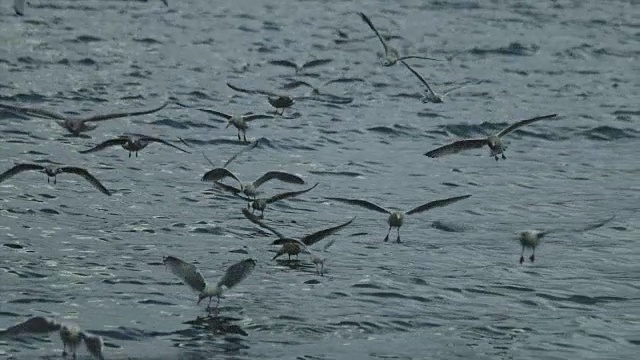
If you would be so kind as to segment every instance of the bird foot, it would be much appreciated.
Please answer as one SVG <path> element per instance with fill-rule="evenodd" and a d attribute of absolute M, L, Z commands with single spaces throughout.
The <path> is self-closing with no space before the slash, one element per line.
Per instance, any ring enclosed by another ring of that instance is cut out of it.
<path fill-rule="evenodd" d="M 533 253 L 529 258 L 531 262 L 534 262 L 535 258 L 535 256 Z"/>
<path fill-rule="evenodd" d="M 400 237 L 398 236 L 396 240 L 397 243 L 401 243 Z"/>
<path fill-rule="evenodd" d="M 519 262 L 521 264 L 523 264 L 524 260 L 524 256 L 521 256 Z"/>
<path fill-rule="evenodd" d="M 499 161 L 499 158 L 496 154 L 494 157 L 496 161 Z"/>
<path fill-rule="evenodd" d="M 389 235 L 388 235 L 384 238 L 384 242 L 388 242 L 389 238 Z"/>
<path fill-rule="evenodd" d="M 502 155 L 502 159 L 505 160 L 506 160 L 506 157 L 503 153 Z"/>

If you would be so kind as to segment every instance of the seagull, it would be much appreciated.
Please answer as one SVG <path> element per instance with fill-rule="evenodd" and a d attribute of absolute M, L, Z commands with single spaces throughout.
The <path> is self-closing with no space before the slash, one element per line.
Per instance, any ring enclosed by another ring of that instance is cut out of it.
<path fill-rule="evenodd" d="M 394 65 L 398 61 L 408 59 L 422 59 L 429 60 L 440 61 L 442 60 L 427 57 L 417 56 L 403 56 L 401 57 L 396 49 L 387 43 L 387 42 L 380 34 L 371 21 L 364 13 L 360 12 L 359 14 L 361 18 L 374 32 L 382 44 L 384 49 L 384 55 L 385 59 L 382 64 L 384 66 L 390 66 Z"/>
<path fill-rule="evenodd" d="M 328 93 L 321 92 L 319 88 L 321 87 L 325 87 L 331 84 L 338 83 L 365 82 L 364 80 L 359 78 L 339 78 L 324 82 L 321 86 L 315 86 L 308 82 L 300 80 L 294 81 L 284 85 L 282 88 L 288 90 L 300 87 L 301 86 L 305 86 L 311 89 L 310 96 L 324 96 L 331 99 L 344 102 L 348 101 L 352 102 L 354 98 L 340 96 Z"/>
<path fill-rule="evenodd" d="M 216 182 L 226 177 L 230 177 L 236 180 L 240 184 L 240 188 L 234 189 L 235 192 L 244 194 L 255 199 L 258 193 L 257 188 L 266 182 L 276 179 L 281 181 L 294 184 L 305 184 L 303 179 L 296 175 L 280 171 L 269 171 L 254 181 L 249 183 L 242 183 L 232 172 L 225 168 L 215 168 L 204 174 L 201 181 L 211 181 Z M 226 190 L 230 190 L 231 186 L 227 186 Z"/>
<path fill-rule="evenodd" d="M 238 140 L 242 140 L 241 135 L 242 134 L 244 142 L 248 142 L 246 136 L 246 131 L 249 127 L 247 123 L 259 119 L 273 119 L 273 116 L 260 114 L 256 114 L 248 113 L 243 115 L 237 114 L 228 114 L 213 110 L 200 108 L 194 108 L 197 110 L 211 114 L 220 117 L 225 118 L 228 122 L 226 128 L 232 125 L 238 130 Z M 176 102 L 176 104 L 183 107 L 190 108 L 189 106 Z"/>
<path fill-rule="evenodd" d="M 68 356 L 67 349 L 71 352 L 73 359 L 76 359 L 76 352 L 81 342 L 84 341 L 86 349 L 97 359 L 104 360 L 103 353 L 103 349 L 104 345 L 103 340 L 100 336 L 81 331 L 79 327 L 75 325 L 55 322 L 54 320 L 38 316 L 4 330 L 0 330 L 0 337 L 5 336 L 13 336 L 28 333 L 33 333 L 38 334 L 58 331 L 63 344 L 63 350 L 62 357 Z"/>
<path fill-rule="evenodd" d="M 230 266 L 226 271 L 222 278 L 214 285 L 206 283 L 202 275 L 194 265 L 187 263 L 180 259 L 172 256 L 163 257 L 163 262 L 171 271 L 175 275 L 193 290 L 199 293 L 197 305 L 204 299 L 208 297 L 209 301 L 206 311 L 211 312 L 211 302 L 213 297 L 217 296 L 217 301 L 215 309 L 219 306 L 220 298 L 225 289 L 229 289 L 233 287 L 249 276 L 256 266 L 256 261 L 250 258 L 241 261 Z"/>
<path fill-rule="evenodd" d="M 265 90 L 253 89 L 246 89 L 227 83 L 228 87 L 236 91 L 251 94 L 267 95 L 269 104 L 276 109 L 276 114 L 282 115 L 285 108 L 291 107 L 297 100 L 310 100 L 334 104 L 349 104 L 354 100 L 350 98 L 327 98 L 320 96 L 302 96 L 294 97 L 289 95 L 279 94 Z"/>
<path fill-rule="evenodd" d="M 397 227 L 397 238 L 396 242 L 400 244 L 400 228 L 403 224 L 405 215 L 409 215 L 440 207 L 446 206 L 467 198 L 472 195 L 464 195 L 462 196 L 452 197 L 450 198 L 432 201 L 405 212 L 399 211 L 391 211 L 365 200 L 334 197 L 327 197 L 327 199 L 343 202 L 348 204 L 360 206 L 365 208 L 383 213 L 390 214 L 387 221 L 389 226 L 388 232 L 383 242 L 387 242 L 389 239 L 390 232 L 393 227 Z"/>
<path fill-rule="evenodd" d="M 535 257 L 535 250 L 542 238 L 551 233 L 566 232 L 584 232 L 596 229 L 601 227 L 613 220 L 615 216 L 611 217 L 598 223 L 588 225 L 584 227 L 575 229 L 559 228 L 544 231 L 536 230 L 529 230 L 519 231 L 515 233 L 522 247 L 521 255 L 519 261 L 522 265 L 524 261 L 524 252 L 526 247 L 532 249 L 532 253 L 529 259 L 533 264 Z"/>
<path fill-rule="evenodd" d="M 267 62 L 273 65 L 291 67 L 295 69 L 296 74 L 301 73 L 305 68 L 309 68 L 324 65 L 329 63 L 333 61 L 332 59 L 315 59 L 302 64 L 298 64 L 292 61 L 288 60 L 272 60 Z"/>
<path fill-rule="evenodd" d="M 34 170 L 46 173 L 48 182 L 50 181 L 50 177 L 54 177 L 53 183 L 56 184 L 56 178 L 59 173 L 69 173 L 79 175 L 85 179 L 101 192 L 109 196 L 112 194 L 93 176 L 85 169 L 77 167 L 67 166 L 60 167 L 44 166 L 36 164 L 24 163 L 20 163 L 1 174 L 0 175 L 0 183 L 9 178 L 21 172 Z"/>
<path fill-rule="evenodd" d="M 294 238 L 288 238 L 284 236 L 279 232 L 261 221 L 258 217 L 251 213 L 243 207 L 242 211 L 245 217 L 250 221 L 276 235 L 279 239 L 272 242 L 272 245 L 282 245 L 272 260 L 276 259 L 286 253 L 291 261 L 291 255 L 297 255 L 301 252 L 306 252 L 310 254 L 312 262 L 316 266 L 316 270 L 319 275 L 323 276 L 324 270 L 324 264 L 325 258 L 311 251 L 309 247 L 328 236 L 333 234 L 355 221 L 355 217 L 345 223 L 318 231 L 302 237 L 298 239 Z"/>
<path fill-rule="evenodd" d="M 264 218 L 264 212 L 268 204 L 281 200 L 297 196 L 305 193 L 310 191 L 316 187 L 318 183 L 307 189 L 299 191 L 288 192 L 277 194 L 269 198 L 259 198 L 253 199 L 239 195 L 240 190 L 232 186 L 216 182 L 215 184 L 225 190 L 233 193 L 243 199 L 247 201 L 248 207 L 251 206 L 253 214 L 257 210 L 261 212 L 260 218 Z"/>
<path fill-rule="evenodd" d="M 419 80 L 426 87 L 427 91 L 424 95 L 424 98 L 422 99 L 423 103 L 429 102 L 436 103 L 441 103 L 444 101 L 444 97 L 453 91 L 458 90 L 468 85 L 467 83 L 451 88 L 446 91 L 441 95 L 434 92 L 430 86 L 422 76 L 404 61 L 400 60 Z"/>
<path fill-rule="evenodd" d="M 497 133 L 486 138 L 459 140 L 430 151 L 424 154 L 429 157 L 434 158 L 457 153 L 464 150 L 481 148 L 486 145 L 489 147 L 491 156 L 493 156 L 497 162 L 499 159 L 498 155 L 502 155 L 502 159 L 506 159 L 504 152 L 506 148 L 501 142 L 501 138 L 519 128 L 526 125 L 540 120 L 553 118 L 557 116 L 557 114 L 550 114 L 552 115 L 547 115 L 519 121 L 509 126 Z"/>
<path fill-rule="evenodd" d="M 79 136 L 81 133 L 93 130 L 98 126 L 89 123 L 112 119 L 136 116 L 145 115 L 157 112 L 161 110 L 169 104 L 169 102 L 165 102 L 161 106 L 148 110 L 134 111 L 96 115 L 84 118 L 71 118 L 65 115 L 60 114 L 43 109 L 20 107 L 4 104 L 0 104 L 0 109 L 4 109 L 8 111 L 29 116 L 48 119 L 52 119 L 56 120 L 57 124 L 66 129 L 74 136 Z"/>
<path fill-rule="evenodd" d="M 26 0 L 14 0 L 14 3 L 13 8 L 17 16 L 22 16 L 24 15 L 25 1 Z"/>
<path fill-rule="evenodd" d="M 138 157 L 138 152 L 147 147 L 150 143 L 157 142 L 174 148 L 186 153 L 191 153 L 164 140 L 146 135 L 129 133 L 103 142 L 90 149 L 77 151 L 82 154 L 91 153 L 105 149 L 112 146 L 120 145 L 124 149 L 129 151 L 129 159 L 131 156 L 132 152 L 135 152 L 135 156 Z"/>

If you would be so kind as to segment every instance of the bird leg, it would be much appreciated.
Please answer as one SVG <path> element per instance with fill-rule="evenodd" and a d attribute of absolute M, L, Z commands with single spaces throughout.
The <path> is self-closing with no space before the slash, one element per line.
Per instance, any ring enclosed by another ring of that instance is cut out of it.
<path fill-rule="evenodd" d="M 261 210 L 261 214 L 260 218 L 263 219 L 264 217 L 264 210 Z"/>
<path fill-rule="evenodd" d="M 239 142 L 241 140 L 241 136 L 239 128 L 238 131 L 237 135 Z"/>
<path fill-rule="evenodd" d="M 535 258 L 535 248 L 533 248 L 533 251 L 530 257 L 529 258 L 532 263 L 534 262 Z"/>
<path fill-rule="evenodd" d="M 65 359 L 66 358 L 68 354 L 67 351 L 67 345 L 65 344 L 63 344 L 63 350 L 62 355 Z"/>
<path fill-rule="evenodd" d="M 129 150 L 129 158 L 131 158 L 132 154 L 131 150 L 130 152 Z"/>
<path fill-rule="evenodd" d="M 244 131 L 242 131 L 243 137 L 244 142 L 247 142 L 246 136 L 246 132 Z"/>
<path fill-rule="evenodd" d="M 50 183 L 50 179 L 51 178 L 47 177 L 47 182 Z"/>
<path fill-rule="evenodd" d="M 135 153 L 136 159 L 138 156 L 138 151 L 136 151 Z"/>
<path fill-rule="evenodd" d="M 521 265 L 524 261 L 524 252 L 525 248 L 526 247 L 522 246 L 521 256 L 519 260 L 519 262 Z"/>
<path fill-rule="evenodd" d="M 53 183 L 56 184 L 57 182 L 57 178 L 58 177 L 54 176 L 54 180 Z"/>
<path fill-rule="evenodd" d="M 502 159 L 505 160 L 506 160 L 506 155 L 505 157 L 504 153 L 500 154 L 502 155 Z"/>
<path fill-rule="evenodd" d="M 391 225 L 388 230 L 388 232 L 385 238 L 384 237 L 384 242 L 387 242 L 389 240 L 389 236 L 391 229 Z"/>
<path fill-rule="evenodd" d="M 402 242 L 400 240 L 400 236 L 399 231 L 400 233 L 400 227 L 398 227 L 397 230 L 397 238 L 396 242 L 398 243 Z"/>
<path fill-rule="evenodd" d="M 494 155 L 495 160 L 498 161 L 499 161 L 499 157 L 496 155 Z"/>

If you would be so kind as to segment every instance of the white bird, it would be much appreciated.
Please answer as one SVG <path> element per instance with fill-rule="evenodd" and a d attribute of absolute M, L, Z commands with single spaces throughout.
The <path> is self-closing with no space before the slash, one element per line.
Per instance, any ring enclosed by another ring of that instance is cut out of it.
<path fill-rule="evenodd" d="M 248 122 L 250 122 L 259 119 L 273 119 L 273 116 L 260 114 L 256 114 L 248 113 L 243 115 L 237 114 L 228 114 L 221 112 L 213 110 L 201 108 L 193 108 L 199 111 L 208 113 L 225 119 L 228 121 L 226 127 L 227 128 L 232 125 L 238 130 L 238 140 L 242 140 L 247 143 L 246 132 L 249 127 Z M 175 103 L 178 105 L 187 108 L 192 108 L 188 106 L 177 102 Z"/>
<path fill-rule="evenodd" d="M 31 318 L 24 322 L 0 331 L 0 337 L 5 336 L 14 336 L 27 333 L 36 334 L 48 333 L 56 331 L 59 331 L 59 335 L 63 343 L 63 351 L 62 356 L 65 357 L 68 355 L 67 349 L 72 354 L 72 358 L 76 360 L 76 350 L 83 341 L 87 351 L 96 358 L 100 360 L 104 360 L 103 353 L 103 349 L 104 345 L 103 340 L 100 336 L 81 331 L 77 325 L 55 322 L 54 320 L 38 316 Z"/>
<path fill-rule="evenodd" d="M 572 232 L 576 232 L 580 233 L 596 229 L 601 227 L 613 220 L 615 216 L 611 217 L 598 223 L 591 224 L 581 228 L 557 228 L 544 231 L 534 230 L 529 230 L 519 231 L 515 233 L 522 247 L 521 255 L 519 261 L 521 265 L 524 261 L 524 253 L 526 247 L 532 249 L 532 253 L 529 259 L 532 263 L 535 259 L 535 248 L 539 245 L 542 238 L 551 233 Z"/>
<path fill-rule="evenodd" d="M 272 260 L 276 259 L 282 255 L 287 254 L 290 260 L 292 255 L 298 256 L 299 253 L 306 252 L 311 256 L 312 263 L 316 266 L 316 270 L 319 275 L 323 276 L 325 258 L 318 254 L 311 251 L 309 247 L 318 242 L 326 237 L 335 233 L 341 229 L 352 223 L 355 217 L 345 223 L 318 231 L 300 238 L 290 238 L 286 237 L 276 230 L 262 222 L 258 217 L 248 211 L 245 207 L 242 210 L 244 216 L 250 221 L 276 235 L 279 239 L 272 242 L 272 245 L 282 245 Z"/>
<path fill-rule="evenodd" d="M 164 140 L 146 135 L 130 133 L 128 134 L 121 135 L 116 138 L 104 141 L 92 148 L 85 150 L 80 150 L 79 153 L 83 154 L 90 153 L 102 150 L 112 146 L 120 146 L 129 152 L 129 157 L 131 157 L 132 152 L 135 152 L 135 156 L 137 157 L 139 151 L 145 148 L 150 144 L 154 142 L 163 144 L 174 148 L 186 153 L 191 153 Z"/>
<path fill-rule="evenodd" d="M 264 218 L 264 212 L 266 209 L 267 205 L 273 203 L 277 201 L 294 197 L 305 193 L 310 191 L 315 188 L 319 184 L 317 183 L 311 187 L 304 190 L 298 191 L 287 192 L 274 195 L 268 198 L 255 198 L 253 199 L 246 197 L 240 195 L 240 190 L 232 186 L 227 185 L 222 183 L 216 182 L 215 185 L 225 190 L 233 193 L 239 197 L 247 201 L 248 207 L 251 207 L 254 213 L 256 209 L 261 212 L 260 218 Z"/>
<path fill-rule="evenodd" d="M 295 69 L 296 74 L 301 73 L 305 68 L 309 68 L 324 65 L 329 63 L 333 61 L 332 59 L 315 59 L 302 64 L 298 64 L 292 61 L 288 60 L 272 60 L 267 62 L 273 65 L 290 67 Z"/>
<path fill-rule="evenodd" d="M 251 274 L 256 265 L 256 261 L 250 258 L 241 261 L 230 266 L 226 271 L 222 278 L 215 284 L 208 284 L 204 279 L 202 275 L 194 265 L 187 263 L 180 259 L 172 256 L 163 257 L 163 262 L 171 271 L 175 275 L 193 290 L 199 293 L 197 305 L 205 298 L 209 298 L 209 302 L 207 307 L 207 311 L 211 311 L 211 303 L 213 296 L 217 297 L 216 310 L 219 304 L 221 296 L 226 289 L 230 289 L 235 286 Z"/>
<path fill-rule="evenodd" d="M 157 112 L 167 106 L 169 102 L 165 102 L 161 106 L 147 110 L 95 115 L 83 118 L 73 118 L 44 109 L 21 107 L 4 104 L 0 104 L 0 108 L 14 113 L 41 118 L 56 120 L 57 124 L 66 129 L 74 136 L 79 136 L 81 133 L 93 130 L 98 126 L 89 123 L 112 119 L 136 116 L 145 115 Z"/>
<path fill-rule="evenodd" d="M 107 195 L 111 195 L 110 191 L 105 188 L 98 180 L 85 169 L 77 167 L 67 166 L 60 167 L 46 166 L 36 164 L 20 163 L 0 175 L 0 183 L 9 178 L 19 173 L 26 171 L 39 171 L 45 173 L 47 176 L 48 184 L 50 180 L 50 176 L 54 178 L 53 183 L 56 184 L 57 180 L 57 175 L 63 173 L 69 173 L 78 175 L 82 177 L 101 192 Z"/>
<path fill-rule="evenodd" d="M 25 4 L 26 0 L 14 0 L 14 3 L 13 8 L 16 14 L 16 15 L 23 16 L 24 14 Z"/>
<path fill-rule="evenodd" d="M 389 227 L 388 232 L 384 240 L 386 243 L 389 239 L 390 232 L 393 227 L 397 227 L 397 238 L 396 242 L 400 244 L 400 228 L 403 224 L 405 215 L 409 215 L 426 211 L 435 208 L 446 206 L 467 198 L 472 195 L 464 195 L 455 197 L 433 201 L 424 204 L 405 212 L 399 211 L 391 211 L 365 200 L 334 197 L 327 197 L 327 199 L 333 200 L 349 204 L 363 207 L 367 209 L 376 211 L 390 215 L 387 220 Z"/>
<path fill-rule="evenodd" d="M 225 168 L 216 168 L 209 171 L 202 176 L 202 181 L 209 181 L 216 182 L 225 178 L 230 177 L 236 180 L 240 185 L 240 188 L 233 191 L 244 194 L 255 199 L 258 194 L 258 187 L 271 180 L 279 180 L 283 182 L 295 184 L 305 184 L 304 179 L 303 179 L 296 175 L 280 171 L 269 171 L 254 181 L 249 183 L 242 183 L 232 172 Z M 229 190 L 233 187 L 227 186 L 225 190 Z"/>
<path fill-rule="evenodd" d="M 359 14 L 361 18 L 374 32 L 382 44 L 384 49 L 384 55 L 385 59 L 382 64 L 384 66 L 390 66 L 394 65 L 398 61 L 408 59 L 421 59 L 439 61 L 441 60 L 432 58 L 420 56 L 403 56 L 401 57 L 396 49 L 390 45 L 388 43 L 380 34 L 371 21 L 364 13 L 360 12 Z"/>
<path fill-rule="evenodd" d="M 485 138 L 459 140 L 432 150 L 424 154 L 429 157 L 434 158 L 457 153 L 464 150 L 483 148 L 485 145 L 489 147 L 491 156 L 493 156 L 497 162 L 499 159 L 498 155 L 502 155 L 502 159 L 506 159 L 504 152 L 506 148 L 501 142 L 501 138 L 521 127 L 534 122 L 541 120 L 553 118 L 557 116 L 557 114 L 553 114 L 549 115 L 541 116 L 519 121 L 509 126 L 495 134 Z"/>
<path fill-rule="evenodd" d="M 450 93 L 454 91 L 462 88 L 468 85 L 467 83 L 451 88 L 447 90 L 442 94 L 438 94 L 432 90 L 432 89 L 425 79 L 416 71 L 411 67 L 404 61 L 400 60 L 402 64 L 406 67 L 418 78 L 421 83 L 425 85 L 427 91 L 426 92 L 422 100 L 425 104 L 427 102 L 438 103 L 442 103 L 445 97 Z"/>

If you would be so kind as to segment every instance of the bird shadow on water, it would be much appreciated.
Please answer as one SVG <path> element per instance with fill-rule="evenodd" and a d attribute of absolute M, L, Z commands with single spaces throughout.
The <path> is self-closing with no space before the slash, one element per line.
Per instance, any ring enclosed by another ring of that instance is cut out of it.
<path fill-rule="evenodd" d="M 191 325 L 193 329 L 204 330 L 217 335 L 227 335 L 231 334 L 247 336 L 249 334 L 238 325 L 233 323 L 242 319 L 223 316 L 216 315 L 215 312 L 206 316 L 198 316 L 196 319 L 184 322 L 184 324 Z"/>

